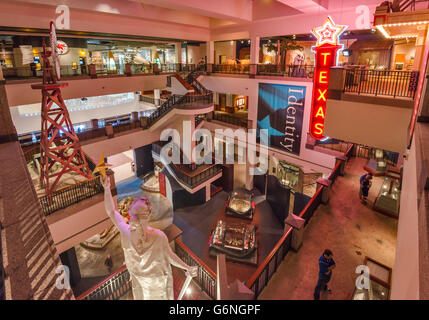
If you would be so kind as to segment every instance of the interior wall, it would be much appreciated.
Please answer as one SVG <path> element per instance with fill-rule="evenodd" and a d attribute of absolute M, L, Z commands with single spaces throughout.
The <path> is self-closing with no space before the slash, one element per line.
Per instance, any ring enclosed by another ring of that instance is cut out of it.
<path fill-rule="evenodd" d="M 156 89 L 166 89 L 166 75 L 151 75 L 149 76 L 143 75 L 141 76 L 123 77 L 119 76 L 113 77 L 106 77 L 94 79 L 87 78 L 68 80 L 64 80 L 61 82 L 68 82 L 68 86 L 61 89 L 64 100 L 69 99 L 86 97 L 140 91 L 148 91 Z M 35 103 L 41 103 L 41 90 L 32 90 L 30 82 L 21 82 L 19 83 L 9 83 L 5 85 L 9 107 L 24 105 Z"/>
<path fill-rule="evenodd" d="M 411 58 L 415 59 L 416 49 L 416 45 L 415 41 L 411 41 L 408 43 L 394 44 L 393 49 L 391 60 L 391 67 L 394 71 L 395 67 L 395 63 L 396 55 L 400 54 L 404 54 L 405 55 L 405 59 L 404 66 L 403 70 L 407 70 L 407 66 L 408 68 L 409 64 L 411 69 L 410 61 L 411 63 Z"/>
<path fill-rule="evenodd" d="M 401 204 L 399 216 L 397 236 L 396 253 L 392 276 L 391 291 L 390 299 L 394 300 L 419 300 L 419 245 L 418 228 L 417 179 L 416 160 L 417 162 L 415 143 L 415 138 L 408 154 L 408 159 L 404 161 L 404 165 L 402 186 L 400 204 Z"/>
<path fill-rule="evenodd" d="M 86 240 L 97 233 L 101 232 L 112 225 L 111 219 L 107 216 L 104 205 L 103 194 L 100 194 L 86 200 L 82 201 L 75 205 L 54 213 L 46 218 L 53 240 L 59 253 L 60 253 Z M 113 200 L 116 204 L 116 195 Z"/>
<path fill-rule="evenodd" d="M 245 188 L 246 184 L 246 174 L 247 176 L 246 168 L 246 164 L 234 164 L 234 189 L 239 188 Z"/>
<path fill-rule="evenodd" d="M 365 103 L 328 99 L 326 109 L 325 134 L 332 138 L 379 148 L 386 150 L 403 153 L 407 145 L 407 136 L 408 128 L 412 111 L 411 109 Z"/>
<path fill-rule="evenodd" d="M 229 59 L 231 63 L 231 61 L 236 59 L 236 42 L 232 40 L 231 41 L 227 41 L 217 42 L 214 43 L 214 48 L 216 56 L 215 57 L 215 64 L 220 64 L 220 62 L 219 57 L 223 55 L 226 56 L 227 62 Z"/>

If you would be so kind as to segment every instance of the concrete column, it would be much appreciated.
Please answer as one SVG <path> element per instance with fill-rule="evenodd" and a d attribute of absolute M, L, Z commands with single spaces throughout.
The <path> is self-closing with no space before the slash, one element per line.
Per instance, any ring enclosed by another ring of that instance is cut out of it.
<path fill-rule="evenodd" d="M 254 175 L 250 174 L 250 170 L 253 166 L 250 163 L 247 155 L 245 155 L 246 161 L 246 168 L 245 175 L 246 173 L 245 182 L 245 186 L 246 190 L 250 191 L 253 190 L 254 186 Z"/>
<path fill-rule="evenodd" d="M 134 158 L 135 170 L 135 174 L 137 177 L 142 176 L 154 170 L 154 164 L 152 156 L 152 145 L 150 144 L 145 146 L 144 146 L 134 149 Z"/>
<path fill-rule="evenodd" d="M 317 185 L 317 189 L 319 189 L 320 186 L 323 186 L 322 195 L 322 203 L 326 205 L 329 201 L 329 188 L 332 182 L 328 179 L 324 178 L 320 178 L 316 180 Z"/>
<path fill-rule="evenodd" d="M 341 100 L 341 96 L 344 89 L 345 79 L 345 72 L 346 74 L 344 67 L 331 67 L 330 71 L 330 75 L 328 89 L 327 98 L 331 99 L 340 100 Z"/>
<path fill-rule="evenodd" d="M 251 38 L 250 49 L 250 70 L 249 74 L 250 78 L 254 78 L 257 73 L 257 66 L 259 62 L 260 39 L 260 37 L 256 36 L 255 36 Z"/>
<path fill-rule="evenodd" d="M 211 198 L 211 185 L 209 185 L 211 184 L 207 185 L 205 189 L 206 189 L 206 202 L 210 200 Z"/>
<path fill-rule="evenodd" d="M 97 129 L 98 127 L 98 119 L 91 119 L 91 125 L 93 129 Z"/>
<path fill-rule="evenodd" d="M 96 68 L 95 64 L 90 64 L 89 67 L 89 74 L 91 78 L 97 78 Z"/>
<path fill-rule="evenodd" d="M 341 162 L 340 167 L 340 175 L 343 176 L 344 176 L 345 172 L 346 160 L 348 159 L 344 156 L 340 156 L 336 157 L 336 163 Z"/>
<path fill-rule="evenodd" d="M 107 135 L 109 139 L 114 137 L 114 133 L 112 123 L 111 125 L 110 123 L 106 125 L 105 128 L 106 135 Z"/>
<path fill-rule="evenodd" d="M 422 62 L 424 55 L 425 45 L 427 34 L 426 29 L 426 25 L 423 25 L 418 27 L 423 29 L 418 31 L 418 38 L 417 36 L 415 47 L 416 47 L 414 60 L 413 67 L 413 71 L 420 71 L 421 66 L 423 61 Z"/>
<path fill-rule="evenodd" d="M 62 263 L 68 267 L 70 271 L 70 285 L 73 286 L 77 284 L 80 281 L 81 277 L 79 265 L 74 247 L 73 247 L 60 254 L 60 258 Z"/>
<path fill-rule="evenodd" d="M 215 61 L 214 52 L 214 41 L 209 41 L 206 43 L 206 47 L 207 53 L 206 51 L 207 59 L 207 74 L 210 74 L 212 71 L 212 65 L 213 65 Z"/>
<path fill-rule="evenodd" d="M 154 89 L 154 95 L 155 105 L 158 106 L 160 105 L 160 89 Z"/>
<path fill-rule="evenodd" d="M 0 143 L 3 143 L 13 141 L 17 141 L 18 139 L 17 133 L 11 117 L 10 108 L 8 102 L 4 82 L 6 81 L 0 81 Z"/>
<path fill-rule="evenodd" d="M 181 42 L 177 42 L 179 43 L 175 43 L 175 51 L 176 59 L 176 63 L 181 64 L 182 62 L 182 53 L 181 55 L 182 49 Z"/>

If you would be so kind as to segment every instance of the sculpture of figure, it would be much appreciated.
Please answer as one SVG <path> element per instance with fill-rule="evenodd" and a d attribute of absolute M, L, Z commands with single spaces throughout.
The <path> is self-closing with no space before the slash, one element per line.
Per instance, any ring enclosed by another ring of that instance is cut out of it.
<path fill-rule="evenodd" d="M 190 267 L 179 258 L 172 250 L 168 242 L 167 236 L 160 230 L 152 228 L 148 226 L 149 219 L 151 212 L 151 205 L 149 199 L 144 196 L 135 200 L 130 206 L 129 212 L 130 220 L 129 224 L 126 223 L 121 215 L 115 209 L 114 201 L 110 189 L 110 180 L 108 176 L 103 182 L 104 191 L 105 208 L 108 215 L 120 231 L 122 247 L 124 251 L 125 263 L 131 276 L 133 296 L 135 300 L 174 300 L 173 287 L 173 279 L 172 275 L 171 264 L 179 268 L 186 270 L 186 276 L 191 277 L 196 276 L 198 267 Z"/>

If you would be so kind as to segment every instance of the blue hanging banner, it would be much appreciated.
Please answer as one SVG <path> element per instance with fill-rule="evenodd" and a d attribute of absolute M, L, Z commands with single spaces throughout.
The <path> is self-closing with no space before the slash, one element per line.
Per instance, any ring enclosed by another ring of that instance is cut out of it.
<path fill-rule="evenodd" d="M 264 83 L 259 83 L 258 106 L 258 131 L 265 128 L 268 132 L 268 141 L 270 146 L 298 155 L 300 154 L 301 139 L 302 133 L 302 126 L 304 113 L 305 97 L 306 87 L 302 86 L 285 85 Z"/>

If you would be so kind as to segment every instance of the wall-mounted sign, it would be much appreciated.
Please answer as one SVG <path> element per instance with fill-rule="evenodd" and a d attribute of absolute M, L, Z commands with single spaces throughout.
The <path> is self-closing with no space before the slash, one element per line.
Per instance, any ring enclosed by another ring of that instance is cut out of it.
<path fill-rule="evenodd" d="M 259 83 L 258 106 L 258 130 L 265 129 L 268 131 L 268 139 L 269 145 L 285 151 L 299 155 L 301 143 L 302 125 L 304 112 L 306 87 L 302 86 L 285 85 L 264 83 Z"/>
<path fill-rule="evenodd" d="M 245 105 L 245 97 L 238 97 L 236 100 L 236 107 L 239 109 L 244 107 Z"/>
<path fill-rule="evenodd" d="M 63 41 L 61 40 L 57 40 L 57 52 L 59 55 L 63 55 L 68 53 L 69 49 L 68 45 Z"/>
<path fill-rule="evenodd" d="M 313 83 L 313 89 L 312 104 L 310 116 L 310 135 L 314 138 L 318 140 L 325 138 L 324 133 L 325 114 L 326 108 L 327 96 L 330 74 L 330 67 L 337 65 L 337 53 L 343 46 L 339 44 L 339 37 L 347 27 L 340 25 L 335 25 L 331 18 L 329 16 L 323 25 L 312 30 L 313 35 L 315 35 L 317 39 L 316 45 L 312 49 L 316 52 L 315 61 L 315 67 Z"/>

